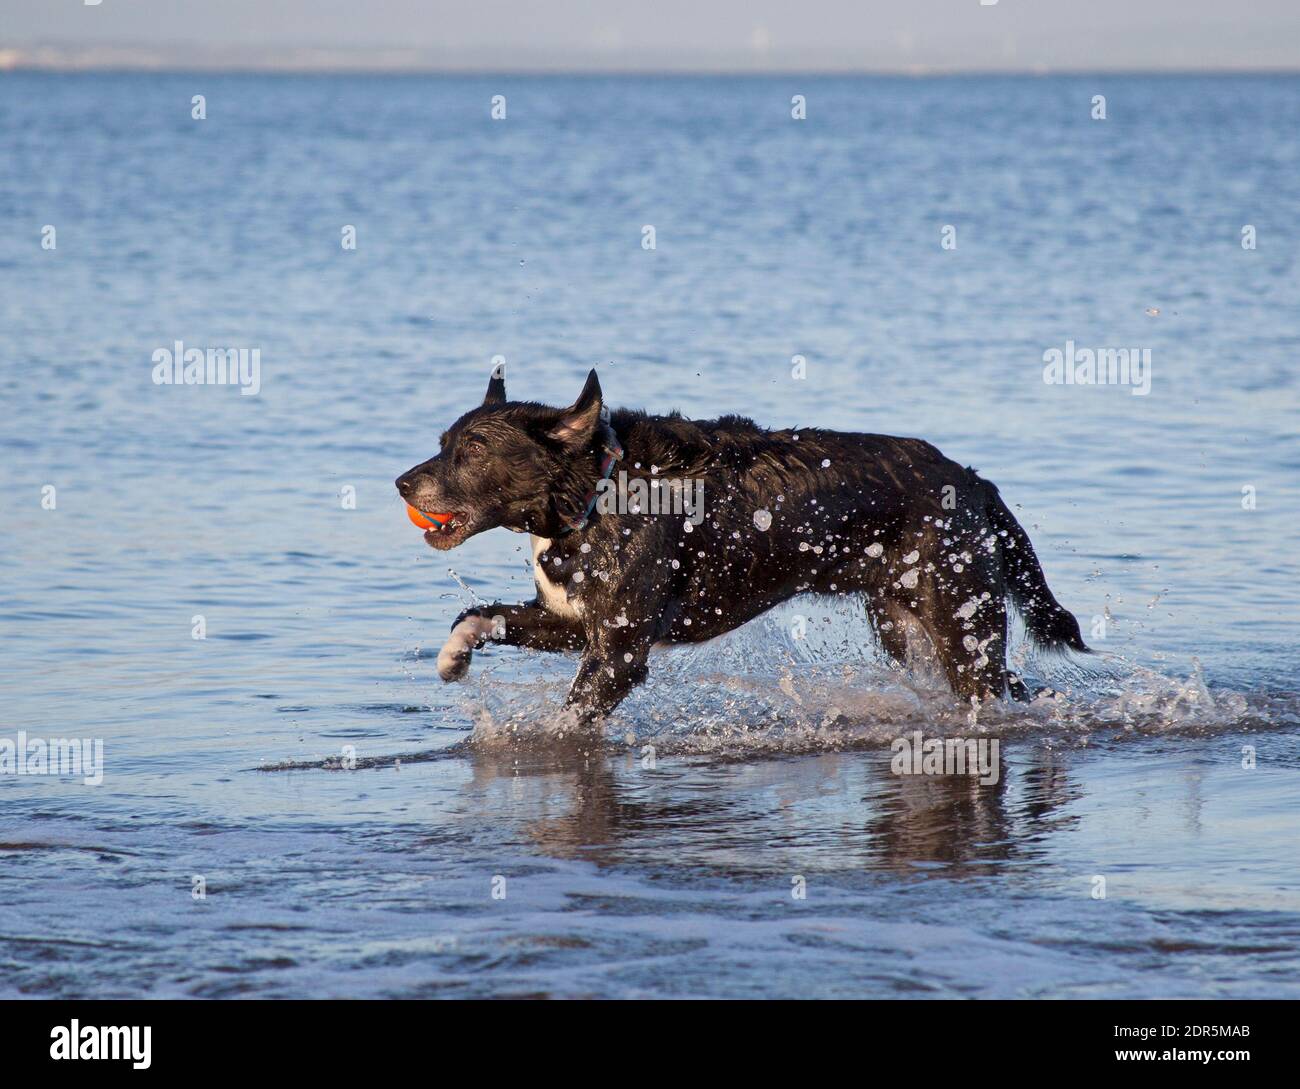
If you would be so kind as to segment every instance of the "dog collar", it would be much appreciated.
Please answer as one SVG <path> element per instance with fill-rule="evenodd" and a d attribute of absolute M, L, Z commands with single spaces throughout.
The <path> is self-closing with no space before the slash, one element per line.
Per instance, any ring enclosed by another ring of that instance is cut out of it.
<path fill-rule="evenodd" d="M 599 483 L 609 479 L 617 462 L 624 457 L 624 451 L 609 423 L 602 420 L 603 429 L 602 449 L 604 453 L 601 465 L 601 478 L 596 487 L 591 490 L 586 498 L 584 508 L 581 514 L 567 521 L 561 535 L 583 529 L 588 523 L 595 508 L 599 493 Z"/>

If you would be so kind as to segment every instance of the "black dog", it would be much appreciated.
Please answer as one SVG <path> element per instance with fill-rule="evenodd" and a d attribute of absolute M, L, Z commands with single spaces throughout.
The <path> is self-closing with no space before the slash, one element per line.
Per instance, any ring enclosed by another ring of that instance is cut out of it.
<path fill-rule="evenodd" d="M 424 535 L 433 548 L 450 549 L 478 532 L 500 526 L 532 535 L 537 598 L 521 605 L 496 604 L 462 612 L 437 662 L 444 681 L 464 677 L 473 651 L 491 637 L 507 645 L 583 654 L 566 703 L 588 722 L 609 712 L 646 676 L 649 651 L 657 644 L 696 643 L 722 635 L 796 594 L 858 595 L 887 655 L 902 664 L 911 644 L 936 657 L 955 693 L 964 700 L 1026 696 L 1023 683 L 1006 669 L 1007 597 L 1014 601 L 1037 643 L 1087 652 L 1076 620 L 1053 597 L 1027 535 L 991 484 L 921 440 L 813 429 L 768 431 L 739 416 L 701 422 L 622 409 L 607 415 L 594 369 L 574 405 L 563 409 L 506 400 L 503 377 L 493 374 L 483 404 L 460 418 L 441 438 L 441 453 L 397 478 L 398 492 L 433 525 Z"/>

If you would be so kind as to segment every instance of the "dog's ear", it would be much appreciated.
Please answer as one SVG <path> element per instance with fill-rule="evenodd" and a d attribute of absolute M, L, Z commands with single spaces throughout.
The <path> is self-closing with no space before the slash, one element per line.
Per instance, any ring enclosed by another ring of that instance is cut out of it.
<path fill-rule="evenodd" d="M 549 437 L 571 448 L 580 448 L 590 440 L 599 423 L 602 407 L 602 394 L 596 371 L 592 369 L 576 402 L 568 408 L 561 411 L 558 421 L 548 429 Z"/>
<path fill-rule="evenodd" d="M 506 402 L 504 375 L 505 363 L 498 363 L 492 370 L 483 405 L 500 405 Z"/>

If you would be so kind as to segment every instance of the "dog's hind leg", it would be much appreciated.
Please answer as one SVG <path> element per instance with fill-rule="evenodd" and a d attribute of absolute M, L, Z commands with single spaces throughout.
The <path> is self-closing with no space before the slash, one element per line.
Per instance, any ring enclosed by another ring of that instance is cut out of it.
<path fill-rule="evenodd" d="M 870 624 L 885 655 L 898 667 L 908 666 L 909 646 L 908 634 L 909 618 L 906 612 L 886 599 L 865 594 L 864 603 Z"/>
<path fill-rule="evenodd" d="M 941 666 L 954 693 L 964 700 L 1000 698 L 1005 694 L 1008 679 L 1005 667 L 1006 633 L 1005 602 L 991 598 L 979 604 L 979 615 L 965 619 L 953 614 L 947 603 L 927 602 L 921 611 L 920 621 L 935 648 Z"/>
<path fill-rule="evenodd" d="M 1004 588 L 996 558 L 975 556 L 958 573 L 949 565 L 921 576 L 929 583 L 917 588 L 916 615 L 933 645 L 951 688 L 962 700 L 1000 698 L 1007 694 L 1010 678 L 1006 668 L 1008 622 Z"/>

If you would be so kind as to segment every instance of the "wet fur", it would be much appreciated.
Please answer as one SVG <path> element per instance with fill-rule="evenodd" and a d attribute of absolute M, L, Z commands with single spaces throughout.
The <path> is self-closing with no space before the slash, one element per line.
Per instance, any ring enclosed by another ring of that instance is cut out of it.
<path fill-rule="evenodd" d="M 443 452 L 397 479 L 403 498 L 423 511 L 463 511 L 468 523 L 458 538 L 427 534 L 433 547 L 447 547 L 495 525 L 535 535 L 540 594 L 529 603 L 471 608 L 456 619 L 445 680 L 464 675 L 473 649 L 485 641 L 582 654 L 567 703 L 589 720 L 607 714 L 646 676 L 649 651 L 656 644 L 696 643 L 724 634 L 797 594 L 858 595 L 886 653 L 902 665 L 908 658 L 908 630 L 924 633 L 923 653 L 936 658 L 956 696 L 969 701 L 1024 694 L 1023 684 L 1006 667 L 1008 598 L 1019 607 L 1031 635 L 1042 645 L 1086 651 L 1076 620 L 1053 597 L 1027 536 L 992 484 L 922 440 L 809 428 L 769 431 L 738 415 L 703 421 L 617 409 L 608 419 L 626 454 L 617 468 L 632 477 L 703 479 L 706 517 L 691 531 L 684 516 L 594 513 L 586 528 L 565 534 L 565 523 L 579 509 L 599 476 L 601 392 L 593 370 L 579 399 L 567 409 L 505 401 L 504 384 L 491 385 L 484 404 L 461 418 L 443 437 Z M 505 620 L 489 637 L 473 617 Z M 754 522 L 756 510 L 771 512 L 771 526 L 761 531 Z"/>

